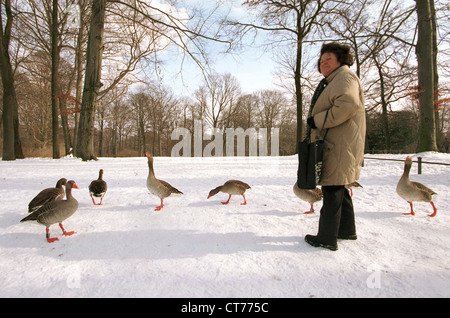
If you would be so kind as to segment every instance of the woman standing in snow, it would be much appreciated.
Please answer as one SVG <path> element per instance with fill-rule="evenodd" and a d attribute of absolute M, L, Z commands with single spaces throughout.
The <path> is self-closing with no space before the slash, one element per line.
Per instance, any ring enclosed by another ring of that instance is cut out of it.
<path fill-rule="evenodd" d="M 357 240 L 353 205 L 351 197 L 344 185 L 352 183 L 358 179 L 363 160 L 366 128 L 363 88 L 357 75 L 348 68 L 354 63 L 349 46 L 333 42 L 322 46 L 318 67 L 320 72 L 325 78 L 319 85 L 319 94 L 311 114 L 306 123 L 312 128 L 311 140 L 317 140 L 325 135 L 322 172 L 320 183 L 323 193 L 323 204 L 320 214 L 318 235 L 305 235 L 305 241 L 314 247 L 323 247 L 333 250 L 338 250 L 337 239 Z"/>

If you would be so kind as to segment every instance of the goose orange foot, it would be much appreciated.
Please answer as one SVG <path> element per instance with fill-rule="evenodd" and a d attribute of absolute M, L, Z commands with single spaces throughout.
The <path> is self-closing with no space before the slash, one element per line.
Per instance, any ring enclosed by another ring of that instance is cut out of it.
<path fill-rule="evenodd" d="M 433 213 L 428 216 L 430 217 L 435 217 L 437 212 L 437 209 L 432 201 L 430 202 L 433 208 Z"/>
<path fill-rule="evenodd" d="M 415 212 L 413 211 L 413 207 L 412 203 L 410 203 L 410 207 L 411 209 L 409 213 L 403 213 L 403 215 L 410 215 L 415 216 Z"/>
<path fill-rule="evenodd" d="M 161 201 L 161 205 L 155 208 L 155 211 L 160 211 L 164 206 L 162 198 Z"/>
<path fill-rule="evenodd" d="M 231 198 L 231 195 L 229 195 L 229 197 L 227 201 L 225 202 L 220 202 L 224 205 L 228 204 Z"/>
<path fill-rule="evenodd" d="M 67 232 L 64 228 L 62 224 L 63 223 L 59 223 L 59 225 L 62 231 L 64 236 L 70 236 L 74 234 L 76 234 L 76 232 L 74 231 Z"/>
<path fill-rule="evenodd" d="M 314 214 L 315 212 L 315 211 L 312 204 L 311 203 L 311 207 L 309 211 L 304 212 L 304 214 Z"/>
<path fill-rule="evenodd" d="M 58 238 L 50 238 L 49 232 L 49 228 L 46 228 L 46 239 L 48 243 L 52 243 L 59 240 Z"/>
<path fill-rule="evenodd" d="M 94 205 L 102 205 L 102 201 L 103 197 L 101 197 L 99 204 L 98 202 L 97 204 L 93 196 L 92 195 L 91 193 L 91 197 Z"/>

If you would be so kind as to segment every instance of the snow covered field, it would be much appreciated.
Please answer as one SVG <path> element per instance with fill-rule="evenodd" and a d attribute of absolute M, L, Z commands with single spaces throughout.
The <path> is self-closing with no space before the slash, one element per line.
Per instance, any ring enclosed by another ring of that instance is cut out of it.
<path fill-rule="evenodd" d="M 422 182 L 438 193 L 434 201 L 438 210 L 436 218 L 427 217 L 433 211 L 430 203 L 415 203 L 416 217 L 401 215 L 409 210 L 409 205 L 396 194 L 395 188 L 403 170 L 403 162 L 366 160 L 359 182 L 365 187 L 354 191 L 358 241 L 339 241 L 339 250 L 335 252 L 309 246 L 304 240 L 305 234 L 316 234 L 321 203 L 316 204 L 316 213 L 310 216 L 302 213 L 310 208 L 308 203 L 300 201 L 291 191 L 296 179 L 297 157 L 154 158 L 155 174 L 182 191 L 185 195 L 166 199 L 164 208 L 159 212 L 153 211 L 160 201 L 146 190 L 147 158 L 102 158 L 94 162 L 85 162 L 71 157 L 58 160 L 35 158 L 0 163 L 0 297 L 294 297 L 450 297 L 450 194 L 450 166 L 424 164 L 422 175 L 417 175 L 417 163 L 412 164 L 411 180 Z M 80 189 L 72 192 L 79 203 L 79 210 L 63 224 L 67 231 L 75 230 L 77 234 L 65 238 L 56 224 L 50 228 L 50 235 L 60 240 L 49 245 L 45 239 L 45 228 L 35 223 L 18 223 L 27 213 L 27 204 L 42 188 L 53 187 L 61 176 L 75 180 Z M 242 197 L 233 196 L 228 206 L 220 204 L 229 196 L 221 193 L 207 200 L 208 191 L 229 179 L 239 179 L 252 185 L 246 194 L 248 204 L 241 207 Z M 87 187 L 97 177 L 99 168 L 104 168 L 104 179 L 109 185 L 102 206 L 93 206 Z M 423 161 L 450 163 L 450 154 L 422 153 Z M 407 155 L 372 155 L 378 158 L 404 159 Z"/>

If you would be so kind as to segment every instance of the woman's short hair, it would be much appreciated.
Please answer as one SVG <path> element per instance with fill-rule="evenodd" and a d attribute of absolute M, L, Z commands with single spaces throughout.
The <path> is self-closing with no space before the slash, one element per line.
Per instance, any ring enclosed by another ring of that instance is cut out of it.
<path fill-rule="evenodd" d="M 320 64 L 321 58 L 324 53 L 334 53 L 337 57 L 338 63 L 339 61 L 341 65 L 348 65 L 349 67 L 353 65 L 354 61 L 354 58 L 350 51 L 350 46 L 344 44 L 340 44 L 336 42 L 330 42 L 332 43 L 323 44 L 321 49 L 321 53 L 318 62 L 318 69 L 320 73 Z"/>

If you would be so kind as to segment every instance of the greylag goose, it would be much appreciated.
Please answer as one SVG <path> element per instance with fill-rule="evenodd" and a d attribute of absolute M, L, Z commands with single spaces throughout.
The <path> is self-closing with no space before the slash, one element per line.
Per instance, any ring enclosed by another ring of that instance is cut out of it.
<path fill-rule="evenodd" d="M 350 190 L 351 197 L 353 197 L 353 190 L 351 189 L 356 188 L 363 188 L 361 184 L 355 181 L 355 182 L 345 185 L 346 188 Z"/>
<path fill-rule="evenodd" d="M 64 236 L 69 236 L 77 233 L 73 231 L 69 232 L 65 231 L 62 222 L 73 215 L 76 211 L 78 207 L 78 201 L 73 197 L 71 192 L 73 188 L 79 189 L 74 180 L 71 180 L 66 183 L 66 199 L 50 202 L 44 205 L 26 217 L 19 222 L 32 221 L 36 221 L 40 224 L 46 226 L 46 238 L 49 243 L 51 243 L 58 240 L 58 238 L 50 238 L 49 231 L 49 227 L 54 224 L 58 222 Z"/>
<path fill-rule="evenodd" d="M 432 196 L 436 193 L 424 185 L 418 182 L 410 181 L 409 176 L 410 171 L 412 164 L 412 160 L 410 156 L 407 156 L 404 166 L 404 170 L 403 174 L 398 182 L 396 189 L 398 195 L 409 203 L 411 209 L 409 213 L 404 213 L 404 215 L 415 215 L 413 208 L 413 202 L 416 201 L 426 202 L 430 202 L 433 208 L 433 213 L 428 216 L 433 217 L 437 214 L 437 210 L 432 200 Z"/>
<path fill-rule="evenodd" d="M 293 187 L 293 191 L 296 196 L 302 200 L 307 202 L 310 203 L 310 210 L 303 213 L 307 214 L 311 214 L 315 212 L 313 205 L 313 204 L 322 200 L 323 198 L 323 194 L 321 189 L 317 187 L 314 189 L 301 189 L 297 186 L 297 182 L 296 182 Z"/>
<path fill-rule="evenodd" d="M 98 205 L 102 205 L 102 200 L 107 190 L 107 183 L 102 179 L 104 170 L 102 169 L 99 170 L 99 175 L 98 179 L 92 181 L 89 186 L 89 191 L 94 205 Z M 100 197 L 100 203 L 96 204 L 94 197 Z"/>
<path fill-rule="evenodd" d="M 30 214 L 45 204 L 53 201 L 60 200 L 64 199 L 65 191 L 63 187 L 67 182 L 67 178 L 62 178 L 57 181 L 55 188 L 48 188 L 44 189 L 37 194 L 30 202 L 28 206 L 28 211 Z"/>
<path fill-rule="evenodd" d="M 229 194 L 228 200 L 225 202 L 220 202 L 223 204 L 228 204 L 232 195 L 242 195 L 244 199 L 244 202 L 240 204 L 242 205 L 246 205 L 247 204 L 246 200 L 245 195 L 244 195 L 247 189 L 251 189 L 251 188 L 247 183 L 237 180 L 228 180 L 222 185 L 215 188 L 210 191 L 208 196 L 207 199 L 208 199 L 213 196 L 220 192 L 223 192 Z"/>
<path fill-rule="evenodd" d="M 164 198 L 168 197 L 172 194 L 183 194 L 182 192 L 172 186 L 167 182 L 156 178 L 154 173 L 153 162 L 153 157 L 149 153 L 145 153 L 148 159 L 148 163 L 149 171 L 147 179 L 147 187 L 150 192 L 154 195 L 160 198 L 161 202 L 161 205 L 155 208 L 155 211 L 160 211 L 164 207 L 163 200 Z"/>

